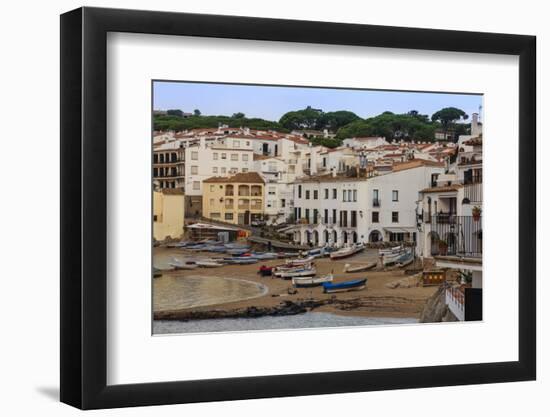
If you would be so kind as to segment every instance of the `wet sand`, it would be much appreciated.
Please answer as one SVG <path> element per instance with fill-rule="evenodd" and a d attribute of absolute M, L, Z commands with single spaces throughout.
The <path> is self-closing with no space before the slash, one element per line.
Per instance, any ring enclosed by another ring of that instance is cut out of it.
<path fill-rule="evenodd" d="M 368 277 L 367 287 L 363 290 L 332 294 L 324 294 L 322 287 L 298 288 L 296 294 L 289 294 L 288 290 L 293 288 L 291 281 L 278 278 L 260 276 L 257 272 L 261 265 L 273 266 L 283 264 L 284 260 L 261 261 L 251 265 L 227 265 L 216 268 L 199 268 L 192 270 L 163 272 L 163 277 L 154 280 L 154 289 L 160 286 L 165 277 L 183 277 L 187 276 L 229 278 L 250 281 L 267 287 L 265 294 L 258 297 L 205 306 L 197 306 L 190 308 L 165 308 L 159 303 L 153 306 L 155 319 L 177 319 L 177 317 L 189 317 L 191 312 L 201 315 L 211 314 L 215 318 L 217 312 L 234 312 L 238 316 L 239 312 L 244 312 L 251 308 L 265 310 L 279 306 L 287 301 L 294 303 L 311 302 L 308 311 L 322 312 L 348 316 L 373 317 L 418 318 L 426 300 L 436 292 L 436 287 L 387 288 L 386 284 L 406 277 L 404 270 L 375 270 L 358 273 L 343 273 L 345 263 L 357 266 L 376 260 L 377 251 L 370 250 L 340 261 L 332 261 L 328 258 L 317 258 L 315 262 L 318 276 L 334 272 L 334 283 Z M 154 248 L 155 265 L 162 266 L 172 255 L 182 259 L 186 257 L 205 258 L 223 257 L 223 255 L 206 252 L 191 252 L 180 249 Z"/>

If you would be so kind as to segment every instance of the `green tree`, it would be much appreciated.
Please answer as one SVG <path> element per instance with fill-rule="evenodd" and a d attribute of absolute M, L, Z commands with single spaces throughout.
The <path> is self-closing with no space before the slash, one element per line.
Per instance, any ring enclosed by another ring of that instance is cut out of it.
<path fill-rule="evenodd" d="M 448 107 L 440 110 L 434 113 L 431 118 L 433 122 L 439 122 L 441 125 L 444 132 L 445 136 L 450 128 L 454 126 L 457 121 L 462 120 L 464 121 L 468 119 L 468 115 L 462 110 L 454 107 Z"/>
<path fill-rule="evenodd" d="M 198 109 L 194 109 L 193 113 L 194 113 L 195 116 L 201 116 L 201 111 Z"/>
<path fill-rule="evenodd" d="M 322 110 L 314 109 L 309 105 L 306 109 L 295 111 L 291 111 L 286 113 L 280 118 L 279 123 L 285 128 L 290 130 L 297 129 L 316 129 L 319 119 L 323 114 Z"/>
<path fill-rule="evenodd" d="M 237 119 L 241 119 L 245 118 L 245 114 L 241 112 L 237 112 L 232 115 L 232 118 Z"/>
<path fill-rule="evenodd" d="M 183 115 L 183 114 L 182 110 L 178 109 L 169 109 L 171 110 L 167 110 L 166 114 L 171 116 L 175 116 L 182 117 Z"/>
<path fill-rule="evenodd" d="M 329 112 L 321 114 L 317 121 L 317 129 L 327 129 L 334 132 L 340 128 L 360 119 L 361 118 L 351 111 L 340 110 L 340 111 Z"/>

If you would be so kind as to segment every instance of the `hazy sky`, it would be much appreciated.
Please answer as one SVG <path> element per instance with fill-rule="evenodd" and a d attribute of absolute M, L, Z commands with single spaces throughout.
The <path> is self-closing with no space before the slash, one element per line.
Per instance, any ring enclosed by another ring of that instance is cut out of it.
<path fill-rule="evenodd" d="M 482 96 L 477 95 L 428 93 L 313 88 L 257 86 L 176 82 L 162 82 L 154 82 L 154 110 L 180 109 L 188 113 L 198 108 L 203 115 L 231 115 L 237 112 L 243 112 L 248 117 L 256 117 L 277 121 L 286 112 L 305 108 L 309 105 L 324 111 L 349 110 L 364 118 L 374 116 L 386 111 L 397 113 L 405 113 L 413 109 L 430 116 L 439 109 L 446 107 L 456 107 L 462 109 L 469 115 L 479 111 L 479 107 L 482 103 Z"/>

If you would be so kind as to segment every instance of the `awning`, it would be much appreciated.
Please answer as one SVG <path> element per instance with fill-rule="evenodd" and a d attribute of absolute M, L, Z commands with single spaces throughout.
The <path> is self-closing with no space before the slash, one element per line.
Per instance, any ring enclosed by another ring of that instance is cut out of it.
<path fill-rule="evenodd" d="M 384 231 L 392 233 L 411 233 L 419 231 L 414 227 L 386 227 L 385 226 Z"/>

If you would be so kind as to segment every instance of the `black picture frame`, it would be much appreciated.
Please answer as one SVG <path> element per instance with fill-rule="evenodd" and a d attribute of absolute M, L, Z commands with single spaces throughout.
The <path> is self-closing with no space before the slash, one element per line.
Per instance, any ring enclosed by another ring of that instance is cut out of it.
<path fill-rule="evenodd" d="M 79 408 L 88 409 L 292 396 L 534 380 L 536 376 L 536 191 L 536 38 L 532 36 L 303 21 L 162 12 L 93 8 L 85 7 L 61 15 L 61 368 L 61 401 Z M 514 55 L 519 56 L 519 314 L 519 361 L 507 362 L 265 376 L 108 386 L 106 382 L 107 368 L 107 267 L 107 118 L 106 101 L 107 93 L 106 50 L 108 32 L 120 32 L 311 43 Z"/>

